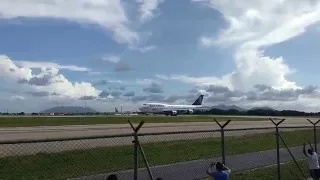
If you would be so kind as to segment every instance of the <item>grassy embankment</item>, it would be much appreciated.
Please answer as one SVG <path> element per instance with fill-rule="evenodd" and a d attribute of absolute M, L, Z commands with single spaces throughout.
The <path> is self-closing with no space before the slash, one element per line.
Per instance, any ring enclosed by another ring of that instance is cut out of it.
<path fill-rule="evenodd" d="M 117 147 L 97 148 L 89 150 L 81 150 L 59 153 L 43 154 L 15 157 L 0 158 L 0 177 L 6 179 L 64 179 L 72 177 L 77 177 L 87 175 L 91 175 L 121 170 L 132 168 L 133 152 L 132 146 L 119 146 Z M 181 162 L 191 160 L 215 157 L 220 156 L 220 138 L 209 138 L 198 140 L 184 140 L 180 141 L 142 144 L 150 165 L 168 164 L 176 162 Z M 275 138 L 274 133 L 265 133 L 263 134 L 247 135 L 243 136 L 226 138 L 226 150 L 228 155 L 267 150 L 271 149 L 275 149 Z M 305 131 L 283 132 L 283 137 L 289 146 L 298 146 L 307 141 L 312 139 L 312 131 Z M 258 176 L 266 176 L 270 177 L 274 170 L 256 171 Z M 241 175 L 232 178 L 248 177 L 255 180 L 257 176 Z M 144 166 L 140 158 L 139 166 Z"/>

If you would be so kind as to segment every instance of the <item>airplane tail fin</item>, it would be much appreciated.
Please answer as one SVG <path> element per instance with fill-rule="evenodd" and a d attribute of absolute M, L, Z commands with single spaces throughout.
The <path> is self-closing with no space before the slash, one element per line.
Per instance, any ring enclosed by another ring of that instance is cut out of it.
<path fill-rule="evenodd" d="M 192 105 L 201 105 L 202 104 L 203 96 L 205 95 L 200 95 Z"/>
<path fill-rule="evenodd" d="M 116 108 L 115 107 L 115 112 L 118 113 L 118 109 Z"/>

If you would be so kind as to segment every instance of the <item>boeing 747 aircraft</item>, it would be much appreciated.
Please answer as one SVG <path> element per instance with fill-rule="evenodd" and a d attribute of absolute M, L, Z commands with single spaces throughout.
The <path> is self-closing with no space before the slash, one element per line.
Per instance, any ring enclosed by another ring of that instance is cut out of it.
<path fill-rule="evenodd" d="M 143 106 L 138 109 L 143 113 L 163 114 L 168 115 L 175 116 L 179 113 L 177 112 L 186 112 L 190 114 L 191 114 L 195 111 L 194 110 L 205 108 L 200 104 L 202 104 L 203 96 L 205 95 L 200 95 L 195 102 L 191 105 L 173 105 L 161 103 L 147 103 L 143 104 Z"/>

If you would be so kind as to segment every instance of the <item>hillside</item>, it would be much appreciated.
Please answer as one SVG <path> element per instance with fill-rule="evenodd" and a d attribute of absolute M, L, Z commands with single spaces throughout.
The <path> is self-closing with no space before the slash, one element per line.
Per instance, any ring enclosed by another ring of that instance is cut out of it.
<path fill-rule="evenodd" d="M 266 110 L 275 111 L 275 109 L 268 107 L 255 107 L 250 109 L 251 110 Z"/>
<path fill-rule="evenodd" d="M 235 105 L 229 105 L 231 106 L 223 105 L 218 105 L 214 106 L 211 106 L 212 109 L 228 110 L 232 110 L 230 109 L 241 111 L 246 111 L 246 109 L 240 107 Z"/>

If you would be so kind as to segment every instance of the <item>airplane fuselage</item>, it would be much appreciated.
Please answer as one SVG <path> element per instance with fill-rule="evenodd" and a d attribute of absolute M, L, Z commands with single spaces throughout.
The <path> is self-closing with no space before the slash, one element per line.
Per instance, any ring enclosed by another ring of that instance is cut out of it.
<path fill-rule="evenodd" d="M 158 113 L 162 114 L 171 115 L 175 116 L 182 111 L 185 112 L 189 113 L 187 114 L 192 114 L 194 110 L 202 109 L 203 107 L 202 105 L 203 95 L 200 95 L 192 105 L 173 105 L 162 103 L 146 103 L 141 107 L 138 109 L 143 113 L 154 113 L 154 114 Z"/>
<path fill-rule="evenodd" d="M 149 113 L 162 113 L 174 111 L 192 111 L 196 109 L 202 108 L 202 105 L 174 105 L 159 103 L 145 103 L 147 104 L 143 104 L 143 106 L 138 109 L 142 112 Z"/>

